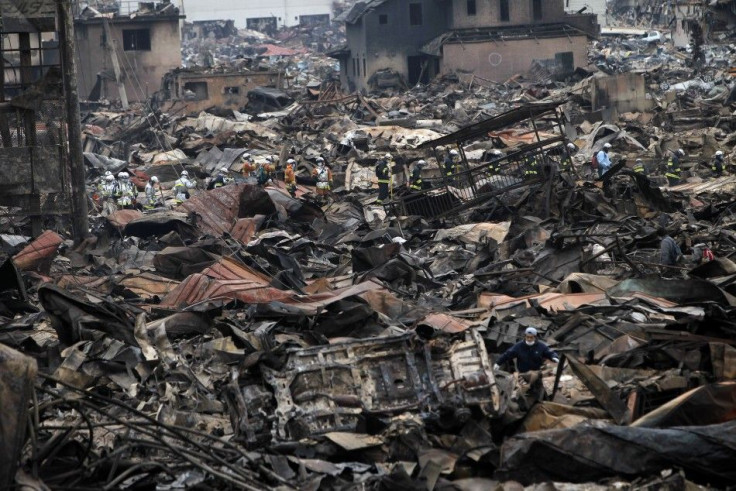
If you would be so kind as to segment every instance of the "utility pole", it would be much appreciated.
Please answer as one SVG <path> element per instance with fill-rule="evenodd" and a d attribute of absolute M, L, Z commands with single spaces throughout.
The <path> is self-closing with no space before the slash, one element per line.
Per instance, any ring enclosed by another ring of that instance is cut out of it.
<path fill-rule="evenodd" d="M 67 116 L 68 158 L 70 168 L 72 197 L 71 212 L 73 235 L 75 243 L 79 243 L 87 237 L 89 228 L 84 161 L 81 138 L 81 124 L 75 56 L 76 47 L 71 0 L 57 0 L 57 12 L 59 20 L 60 52 L 64 85 L 65 103 Z"/>

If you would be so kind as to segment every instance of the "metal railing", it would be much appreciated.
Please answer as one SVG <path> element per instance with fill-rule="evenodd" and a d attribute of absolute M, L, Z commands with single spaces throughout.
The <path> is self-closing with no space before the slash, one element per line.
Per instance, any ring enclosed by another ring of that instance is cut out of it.
<path fill-rule="evenodd" d="M 481 164 L 453 174 L 437 178 L 423 179 L 423 183 L 426 188 L 397 197 L 384 205 L 387 212 L 396 216 L 417 215 L 428 218 L 441 218 L 498 197 L 511 190 L 545 180 L 554 169 L 569 169 L 571 160 L 562 137 L 541 142 L 499 158 L 486 158 Z M 442 173 L 444 168 L 440 165 Z"/>

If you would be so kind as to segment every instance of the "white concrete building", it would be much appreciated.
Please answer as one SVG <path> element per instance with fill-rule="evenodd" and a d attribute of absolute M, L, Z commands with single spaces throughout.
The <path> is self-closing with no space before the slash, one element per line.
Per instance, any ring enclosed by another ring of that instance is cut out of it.
<path fill-rule="evenodd" d="M 224 20 L 234 19 L 236 27 L 264 30 L 271 28 L 275 29 L 285 26 L 289 27 L 304 24 L 311 24 L 321 22 L 329 22 L 332 18 L 332 5 L 334 0 L 273 0 L 269 1 L 259 0 L 179 0 L 183 7 L 183 12 L 189 21 Z"/>

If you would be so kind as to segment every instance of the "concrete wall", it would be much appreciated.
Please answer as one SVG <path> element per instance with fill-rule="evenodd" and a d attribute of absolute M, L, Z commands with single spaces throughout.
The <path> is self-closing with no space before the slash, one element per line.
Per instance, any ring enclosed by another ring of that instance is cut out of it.
<path fill-rule="evenodd" d="M 183 13 L 187 16 L 187 21 L 218 20 L 234 20 L 237 28 L 245 28 L 247 18 L 253 18 L 276 17 L 278 27 L 299 25 L 299 17 L 303 15 L 317 15 L 328 14 L 332 20 L 332 8 L 333 0 L 279 0 L 275 2 L 247 0 L 185 0 Z"/>
<path fill-rule="evenodd" d="M 615 107 L 618 113 L 633 112 L 642 112 L 650 110 L 653 106 L 653 100 L 647 97 L 646 85 L 643 74 L 631 73 L 626 73 L 613 76 L 594 78 L 592 82 L 592 111 Z"/>
<path fill-rule="evenodd" d="M 110 28 L 124 76 L 126 92 L 129 102 L 140 102 L 147 99 L 160 88 L 163 75 L 170 70 L 181 66 L 181 44 L 178 17 L 168 18 L 157 17 L 153 19 L 142 19 L 110 22 Z M 80 99 L 87 99 L 96 81 L 96 74 L 104 70 L 112 73 L 113 67 L 108 51 L 103 47 L 103 24 L 97 19 L 75 22 L 75 34 L 79 55 L 78 83 Z M 123 51 L 123 29 L 146 29 L 150 30 L 151 51 Z M 117 87 L 113 80 L 106 80 L 102 95 L 110 100 L 120 100 Z"/>
<path fill-rule="evenodd" d="M 443 54 L 441 62 L 441 73 L 447 73 L 457 70 L 468 72 L 489 80 L 503 82 L 515 74 L 524 73 L 529 70 L 531 63 L 534 59 L 554 59 L 556 53 L 572 52 L 575 67 L 587 65 L 587 36 L 577 36 L 539 39 L 507 40 L 502 44 L 490 41 L 458 44 L 446 44 L 443 48 Z"/>
<path fill-rule="evenodd" d="M 166 112 L 174 109 L 179 110 L 186 106 L 181 112 L 185 114 L 198 113 L 213 107 L 220 109 L 231 109 L 240 110 L 246 106 L 248 101 L 247 92 L 259 86 L 279 87 L 283 80 L 279 72 L 252 72 L 243 74 L 198 74 L 182 73 L 172 84 L 173 86 L 168 88 L 171 98 L 162 104 L 162 110 Z M 208 98 L 200 100 L 187 100 L 182 97 L 187 83 L 206 83 Z M 237 95 L 227 88 L 237 87 Z"/>
<path fill-rule="evenodd" d="M 452 0 L 452 11 L 450 15 L 451 23 L 450 28 L 454 29 L 509 26 L 524 24 L 562 22 L 564 18 L 564 5 L 563 0 L 541 0 L 543 19 L 534 21 L 532 14 L 532 0 L 508 0 L 509 8 L 509 21 L 500 21 L 500 0 L 475 0 L 476 10 L 476 15 L 468 15 L 468 0 Z"/>
<path fill-rule="evenodd" d="M 360 25 L 346 25 L 347 39 L 351 52 L 346 64 L 348 81 L 358 90 L 367 88 L 367 81 L 374 72 L 386 68 L 394 69 L 408 80 L 408 70 L 407 57 L 420 55 L 419 48 L 446 30 L 446 9 L 441 0 L 400 0 L 386 3 L 363 16 Z M 422 4 L 422 25 L 410 25 L 409 5 L 413 3 Z M 386 16 L 386 24 L 380 24 L 381 16 Z M 356 70 L 352 68 L 356 62 Z M 358 62 L 361 70 L 357 70 Z M 365 71 L 363 64 L 365 59 Z"/>

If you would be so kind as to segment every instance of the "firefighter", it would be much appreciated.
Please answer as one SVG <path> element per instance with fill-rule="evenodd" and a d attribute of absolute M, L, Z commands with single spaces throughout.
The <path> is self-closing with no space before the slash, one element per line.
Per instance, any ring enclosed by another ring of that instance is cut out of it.
<path fill-rule="evenodd" d="M 500 164 L 503 157 L 503 152 L 497 149 L 495 149 L 491 152 L 490 159 L 488 166 L 488 169 L 491 175 L 496 175 L 500 174 Z"/>
<path fill-rule="evenodd" d="M 389 197 L 390 175 L 390 171 L 389 164 L 392 158 L 391 153 L 386 153 L 383 159 L 379 159 L 376 166 L 375 171 L 378 183 L 379 191 L 378 197 L 376 201 L 377 204 L 381 204 Z"/>
<path fill-rule="evenodd" d="M 284 182 L 287 190 L 292 198 L 296 198 L 296 194 L 297 186 L 296 182 L 295 171 L 296 161 L 293 159 L 288 159 L 287 161 L 286 168 L 284 174 Z"/>
<path fill-rule="evenodd" d="M 679 149 L 672 154 L 668 160 L 667 165 L 665 177 L 666 177 L 670 186 L 673 186 L 679 184 L 681 176 L 681 170 L 680 163 L 681 159 L 685 154 L 684 150 Z"/>
<path fill-rule="evenodd" d="M 415 164 L 410 177 L 410 186 L 409 186 L 412 191 L 418 191 L 423 189 L 423 182 L 421 174 L 422 169 L 426 166 L 426 160 L 420 160 Z"/>
<path fill-rule="evenodd" d="M 156 176 L 152 176 L 146 184 L 144 194 L 145 192 L 146 202 L 143 209 L 153 209 L 157 203 L 157 199 L 156 195 L 159 185 L 159 180 Z"/>
<path fill-rule="evenodd" d="M 712 163 L 712 171 L 715 177 L 719 177 L 723 174 L 724 166 L 724 160 L 723 151 L 719 150 L 715 152 Z"/>
<path fill-rule="evenodd" d="M 636 173 L 639 174 L 645 175 L 646 171 L 645 166 L 642 159 L 638 158 L 635 163 L 632 170 Z"/>
<path fill-rule="evenodd" d="M 526 158 L 526 165 L 523 173 L 525 178 L 534 178 L 538 176 L 539 170 L 539 166 L 537 156 L 531 155 Z"/>
<path fill-rule="evenodd" d="M 106 173 L 100 189 L 100 194 L 102 201 L 102 216 L 107 216 L 116 211 L 117 209 L 116 200 L 117 184 L 112 173 Z"/>
<path fill-rule="evenodd" d="M 126 172 L 120 172 L 118 175 L 118 179 L 116 193 L 117 204 L 119 208 L 128 209 L 133 208 L 134 204 L 134 198 L 133 185 L 129 180 L 129 174 Z"/>
<path fill-rule="evenodd" d="M 268 156 L 266 158 L 266 162 L 262 163 L 256 165 L 255 175 L 257 182 L 261 185 L 265 185 L 272 181 L 272 177 L 275 171 L 274 157 Z"/>
<path fill-rule="evenodd" d="M 332 173 L 322 157 L 317 157 L 317 168 L 313 169 L 312 174 L 316 181 L 316 191 L 319 201 L 324 201 L 331 189 L 333 184 L 332 177 Z"/>
<path fill-rule="evenodd" d="M 217 188 L 222 187 L 232 182 L 232 178 L 229 177 L 229 170 L 227 167 L 223 167 L 218 170 L 216 177 L 209 183 L 207 188 L 208 190 Z"/>
<path fill-rule="evenodd" d="M 248 177 L 252 176 L 256 169 L 256 167 L 251 160 L 251 155 L 248 153 L 244 153 L 241 157 L 242 164 L 241 173 L 244 177 Z"/>
<path fill-rule="evenodd" d="M 181 174 L 179 179 L 176 180 L 174 186 L 174 192 L 176 201 L 180 203 L 188 199 L 189 199 L 190 195 L 188 190 L 194 188 L 196 184 L 195 181 L 189 179 L 188 171 L 184 170 Z"/>
<path fill-rule="evenodd" d="M 446 177 L 451 177 L 451 176 L 460 172 L 460 158 L 459 153 L 456 149 L 451 149 L 445 159 L 443 163 L 444 172 Z"/>

